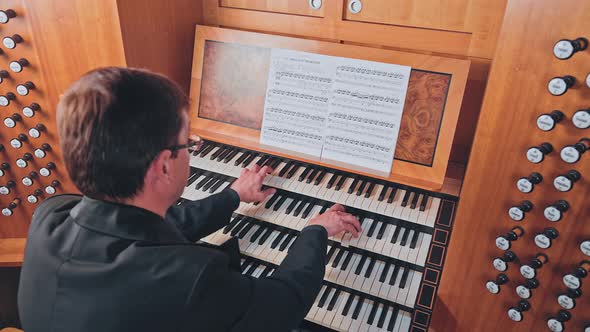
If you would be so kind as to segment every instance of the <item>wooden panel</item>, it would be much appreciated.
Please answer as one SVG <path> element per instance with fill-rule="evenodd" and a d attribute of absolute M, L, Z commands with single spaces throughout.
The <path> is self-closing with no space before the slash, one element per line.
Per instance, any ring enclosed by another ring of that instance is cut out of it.
<path fill-rule="evenodd" d="M 23 261 L 26 242 L 26 238 L 9 238 L 5 239 L 0 239 L 0 267 L 16 267 L 21 266 Z"/>
<path fill-rule="evenodd" d="M 324 1 L 324 19 L 306 16 L 278 14 L 269 12 L 246 10 L 238 8 L 220 7 L 218 0 L 203 0 L 204 24 L 285 34 L 342 40 L 350 42 L 366 43 L 393 47 L 399 49 L 408 49 L 458 55 L 480 57 L 491 59 L 495 48 L 498 33 L 503 17 L 506 0 L 493 1 L 479 0 L 420 1 L 398 0 L 363 0 L 363 11 L 359 15 L 369 15 L 371 23 L 351 20 L 347 9 L 346 0 Z M 392 23 L 388 15 L 396 16 L 400 7 L 410 10 L 409 16 L 404 16 L 401 23 Z M 446 8 L 446 12 L 456 9 L 459 14 L 446 15 L 444 11 L 427 10 L 428 14 L 424 14 L 416 9 L 421 7 L 432 8 Z M 436 28 L 426 28 L 422 26 L 429 16 L 431 21 L 439 22 Z M 457 4 L 464 2 L 468 4 L 465 9 Z M 365 10 L 368 5 L 370 16 Z M 440 28 L 446 24 L 447 28 Z"/>
<path fill-rule="evenodd" d="M 318 9 L 311 8 L 308 0 L 221 0 L 219 4 L 223 7 L 229 7 L 253 10 L 266 11 L 271 12 L 310 16 L 320 17 L 324 17 L 324 6 Z"/>
<path fill-rule="evenodd" d="M 462 192 L 451 245 L 448 253 L 432 326 L 433 331 L 547 331 L 547 318 L 555 316 L 560 307 L 555 299 L 566 290 L 561 280 L 564 274 L 571 272 L 580 261 L 587 258 L 579 250 L 580 241 L 590 238 L 590 208 L 587 202 L 590 192 L 590 181 L 587 173 L 590 168 L 590 155 L 584 154 L 580 163 L 569 165 L 560 160 L 558 151 L 564 146 L 589 136 L 588 130 L 576 129 L 571 122 L 572 115 L 578 109 L 590 105 L 590 89 L 580 82 L 563 96 L 554 98 L 547 91 L 547 83 L 553 76 L 570 74 L 582 81 L 590 71 L 590 51 L 583 51 L 564 61 L 556 60 L 551 51 L 556 41 L 563 38 L 587 37 L 590 30 L 590 3 L 576 0 L 550 1 L 510 0 L 508 7 L 489 81 Z M 539 288 L 532 291 L 531 310 L 524 313 L 524 321 L 517 323 L 508 320 L 507 309 L 519 301 L 514 288 L 525 280 L 518 272 L 519 265 L 528 263 L 537 252 L 547 253 L 550 262 L 538 271 Z M 508 276 L 511 282 L 502 286 L 500 294 L 494 296 L 486 291 L 485 282 L 496 277 L 498 273 L 492 266 L 492 259 L 503 254 L 493 243 L 496 237 L 507 232 L 517 224 L 525 229 L 525 236 L 513 243 L 512 249 L 521 261 L 509 263 Z M 583 294 L 572 311 L 572 320 L 565 323 L 566 331 L 579 331 L 590 322 L 589 310 L 590 306 L 589 283 L 585 279 L 581 290 Z M 543 132 L 536 128 L 535 121 L 538 115 L 556 109 L 563 110 L 566 119 L 550 132 Z M 557 192 L 552 186 L 553 178 L 574 168 L 582 173 L 582 179 L 576 183 L 572 191 L 565 193 Z M 525 155 L 527 148 L 546 141 L 551 143 L 557 151 L 549 154 L 541 164 L 535 165 L 527 161 Z M 543 215 L 544 208 L 559 199 L 566 199 L 571 206 L 559 223 L 548 222 Z M 520 193 L 514 184 L 520 177 L 527 176 L 533 171 L 541 173 L 545 179 L 529 194 Z M 525 199 L 530 200 L 535 206 L 521 223 L 511 221 L 507 213 L 508 208 Z M 549 249 L 543 250 L 534 246 L 533 237 L 547 227 L 555 227 L 560 233 Z"/>
<path fill-rule="evenodd" d="M 194 39 L 195 26 L 201 19 L 200 1 L 196 0 L 151 0 L 147 2 L 142 0 L 118 0 L 117 5 L 126 63 L 130 67 L 146 68 L 153 71 L 164 74 L 174 80 L 188 93 L 190 82 L 190 70 L 192 62 L 192 47 Z"/>
<path fill-rule="evenodd" d="M 17 304 L 17 296 L 18 284 L 20 276 L 20 268 L 12 268 L 0 267 L 0 294 L 3 296 L 0 296 L 0 330 L 3 332 L 22 332 L 22 331 L 9 328 L 3 329 L 6 327 L 20 327 Z"/>
<path fill-rule="evenodd" d="M 461 100 L 469 64 L 467 61 L 428 56 L 355 46 L 258 34 L 224 29 L 204 27 L 198 26 L 197 31 L 197 39 L 195 43 L 195 55 L 193 67 L 193 81 L 191 87 L 192 108 L 193 120 L 197 118 L 197 114 L 201 91 L 201 80 L 203 73 L 203 65 L 205 40 L 210 40 L 268 48 L 277 47 L 329 55 L 408 65 L 416 69 L 453 74 L 440 131 L 442 133 L 438 138 L 437 149 L 432 168 L 397 160 L 393 164 L 390 180 L 415 185 L 432 189 L 440 189 L 443 181 Z M 252 129 L 228 125 L 229 124 L 198 118 L 191 126 L 202 135 L 224 136 L 231 140 L 239 140 L 237 145 L 251 148 L 259 149 L 259 131 Z M 262 80 L 266 80 L 266 76 L 258 74 Z M 215 64 L 216 68 L 224 68 L 223 65 Z M 251 123 L 256 123 L 257 119 L 251 119 Z M 417 180 L 419 184 L 412 182 L 412 178 Z M 262 95 L 259 90 L 258 98 Z M 216 76 L 223 77 L 223 73 Z M 240 108 L 244 107 L 241 102 Z M 207 96 L 212 94 L 207 92 Z"/>
<path fill-rule="evenodd" d="M 434 1 L 390 0 L 362 0 L 362 11 L 354 15 L 347 9 L 344 13 L 344 18 L 347 20 L 403 26 L 460 32 L 467 33 L 471 39 L 470 56 L 484 56 L 491 57 L 504 13 L 506 0 L 491 1 L 487 0 L 456 0 Z"/>

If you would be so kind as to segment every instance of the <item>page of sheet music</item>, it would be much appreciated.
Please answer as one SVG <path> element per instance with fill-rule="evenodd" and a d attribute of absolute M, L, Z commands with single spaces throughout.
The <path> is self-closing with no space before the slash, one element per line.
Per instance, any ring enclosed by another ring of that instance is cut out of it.
<path fill-rule="evenodd" d="M 271 60 L 261 135 L 261 143 L 318 157 L 323 160 L 341 162 L 386 173 L 390 171 L 398 135 L 411 68 L 405 66 L 321 55 L 303 52 L 280 49 L 272 49 Z"/>
<path fill-rule="evenodd" d="M 330 58 L 316 54 L 279 49 L 272 49 L 270 66 L 260 142 L 269 145 L 314 156 L 319 158 L 322 151 L 326 118 L 329 112 L 331 89 L 333 81 L 334 65 Z"/>
<path fill-rule="evenodd" d="M 372 169 L 382 172 L 389 173 L 391 168 L 402 116 L 408 85 L 411 67 L 343 58 L 339 58 L 334 80 L 328 118 L 326 124 L 325 139 L 321 158 L 338 161 Z"/>

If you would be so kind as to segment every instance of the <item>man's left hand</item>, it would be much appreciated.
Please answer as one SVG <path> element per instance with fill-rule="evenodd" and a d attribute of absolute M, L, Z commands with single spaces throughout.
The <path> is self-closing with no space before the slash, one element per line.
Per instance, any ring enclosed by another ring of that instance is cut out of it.
<path fill-rule="evenodd" d="M 253 202 L 262 202 L 266 197 L 275 193 L 277 189 L 269 188 L 262 190 L 263 181 L 266 175 L 272 173 L 274 170 L 267 166 L 261 167 L 255 164 L 250 170 L 246 168 L 241 171 L 240 177 L 231 184 L 230 188 L 237 192 L 240 198 L 240 201 L 248 203 Z"/>

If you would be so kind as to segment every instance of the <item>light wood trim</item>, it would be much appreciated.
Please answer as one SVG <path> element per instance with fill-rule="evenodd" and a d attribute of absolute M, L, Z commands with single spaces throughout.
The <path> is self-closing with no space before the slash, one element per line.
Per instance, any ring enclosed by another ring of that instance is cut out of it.
<path fill-rule="evenodd" d="M 24 259 L 24 254 L 26 242 L 26 238 L 6 238 L 4 239 L 0 239 L 0 267 L 16 267 L 21 266 Z"/>
<path fill-rule="evenodd" d="M 553 1 L 510 0 L 509 2 L 491 72 L 469 164 L 465 178 L 431 326 L 439 332 L 464 331 L 547 331 L 547 318 L 556 315 L 560 307 L 556 302 L 557 296 L 567 290 L 562 281 L 563 274 L 570 273 L 582 259 L 589 259 L 578 250 L 581 240 L 590 239 L 589 206 L 590 180 L 587 174 L 590 169 L 590 155 L 586 152 L 579 163 L 569 165 L 560 160 L 559 151 L 563 146 L 577 142 L 581 137 L 588 136 L 587 130 L 575 129 L 570 119 L 577 109 L 590 105 L 590 90 L 581 82 L 561 97 L 551 96 L 547 90 L 547 83 L 553 76 L 569 74 L 581 80 L 589 74 L 590 51 L 577 52 L 570 60 L 558 61 L 552 54 L 554 43 L 561 39 L 587 35 L 590 30 L 590 2 L 573 0 Z M 531 310 L 524 313 L 524 321 L 516 323 L 507 318 L 507 309 L 519 302 L 514 288 L 524 281 L 519 272 L 519 266 L 528 263 L 537 252 L 547 253 L 550 261 L 538 271 L 539 288 L 532 291 Z M 502 256 L 502 251 L 495 247 L 494 239 L 518 224 L 525 230 L 524 237 L 514 242 L 511 249 L 520 258 L 519 262 L 509 264 L 507 275 L 510 280 L 497 296 L 488 293 L 485 287 L 486 280 L 495 279 L 499 272 L 492 267 L 493 257 Z M 585 295 L 576 300 L 576 307 L 571 311 L 572 319 L 564 324 L 567 331 L 583 331 L 583 327 L 588 324 L 590 303 L 588 278 L 584 278 L 582 291 Z M 552 184 L 554 177 L 576 168 L 583 175 L 570 192 L 562 193 L 556 191 Z M 536 118 L 541 114 L 555 109 L 562 110 L 566 118 L 551 131 L 543 132 L 536 128 Z M 532 164 L 525 159 L 526 149 L 543 142 L 550 142 L 556 150 L 540 164 Z M 543 209 L 560 199 L 568 200 L 570 207 L 560 222 L 548 222 L 543 215 Z M 520 177 L 529 176 L 533 171 L 543 174 L 543 181 L 529 194 L 520 193 L 514 184 Z M 549 249 L 544 250 L 536 247 L 532 239 L 546 227 L 555 227 L 560 234 Z M 514 222 L 508 217 L 507 208 L 526 199 L 535 205 L 522 222 Z"/>
<path fill-rule="evenodd" d="M 369 48 L 351 45 L 346 45 L 276 36 L 210 27 L 198 26 L 195 43 L 191 90 L 192 103 L 191 108 L 192 130 L 200 135 L 226 143 L 262 151 L 267 150 L 259 145 L 259 131 L 230 125 L 200 118 L 197 118 L 199 102 L 203 55 L 205 40 L 214 40 L 226 42 L 252 45 L 270 48 L 275 47 L 311 52 L 321 54 L 408 65 L 417 69 L 448 73 L 453 75 L 450 86 L 433 164 L 433 168 L 395 160 L 389 180 L 433 190 L 441 189 L 443 183 L 457 120 L 469 67 L 468 61 Z"/>
<path fill-rule="evenodd" d="M 220 0 L 219 2 L 221 7 L 237 8 L 242 9 L 264 11 L 280 13 L 318 17 L 324 17 L 325 0 L 324 0 L 321 8 L 316 10 L 311 8 L 308 0 Z"/>

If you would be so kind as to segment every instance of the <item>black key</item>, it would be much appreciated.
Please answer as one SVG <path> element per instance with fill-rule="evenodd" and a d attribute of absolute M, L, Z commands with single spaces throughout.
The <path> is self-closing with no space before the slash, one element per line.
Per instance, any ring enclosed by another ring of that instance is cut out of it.
<path fill-rule="evenodd" d="M 244 268 L 250 264 L 251 260 L 249 257 L 245 257 L 247 258 L 245 260 L 241 262 L 240 268 L 243 273 Z"/>
<path fill-rule="evenodd" d="M 392 188 L 392 189 L 390 193 L 388 198 L 387 203 L 391 204 L 393 202 L 395 195 L 397 191 L 397 188 L 393 187 Z"/>
<path fill-rule="evenodd" d="M 342 312 L 342 316 L 347 316 L 350 308 L 354 300 L 355 296 L 354 294 L 349 294 L 349 296 L 346 302 Z"/>
<path fill-rule="evenodd" d="M 424 212 L 429 198 L 429 195 L 426 193 L 425 192 L 422 200 L 422 202 L 421 200 L 419 211 L 423 212 L 423 210 Z"/>
<path fill-rule="evenodd" d="M 265 205 L 265 209 L 269 209 L 275 202 L 276 201 L 280 198 L 281 195 L 277 192 L 275 192 L 275 194 L 267 201 Z"/>
<path fill-rule="evenodd" d="M 273 169 L 273 170 L 281 163 L 281 159 L 277 157 L 273 162 L 274 163 L 269 164 L 269 167 Z"/>
<path fill-rule="evenodd" d="M 356 195 L 360 197 L 363 192 L 368 182 L 369 181 L 362 181 L 358 189 Z"/>
<path fill-rule="evenodd" d="M 239 152 L 239 150 L 237 149 L 235 149 L 225 157 L 223 161 L 226 164 L 236 156 Z"/>
<path fill-rule="evenodd" d="M 297 242 L 297 237 L 299 236 L 295 235 L 294 236 L 295 240 L 290 242 L 291 243 L 287 245 L 286 249 L 289 250 L 290 250 L 290 247 L 293 246 L 294 243 Z"/>
<path fill-rule="evenodd" d="M 315 180 L 314 183 L 314 185 L 319 185 L 319 184 L 323 179 L 327 173 L 326 170 L 321 170 L 319 174 Z"/>
<path fill-rule="evenodd" d="M 279 171 L 278 176 L 283 177 L 287 172 L 293 165 L 293 161 L 288 161 L 290 162 L 286 163 L 284 167 Z"/>
<path fill-rule="evenodd" d="M 211 143 L 207 142 L 203 142 L 199 148 L 195 150 L 193 150 L 193 156 L 197 156 L 205 149 L 209 147 Z"/>
<path fill-rule="evenodd" d="M 400 267 L 399 265 L 395 265 L 391 277 L 389 281 L 389 285 L 393 286 L 394 285 L 397 278 L 397 276 L 399 272 Z"/>
<path fill-rule="evenodd" d="M 253 242 L 257 240 L 260 236 L 266 229 L 266 228 L 261 225 L 260 226 L 255 232 L 254 232 L 250 238 L 250 242 Z"/>
<path fill-rule="evenodd" d="M 295 207 L 299 201 L 298 200 L 294 198 L 290 204 L 288 206 L 285 212 L 286 212 L 287 215 L 291 213 L 291 212 Z"/>
<path fill-rule="evenodd" d="M 268 277 L 272 276 L 275 270 L 273 267 L 268 273 L 267 276 Z"/>
<path fill-rule="evenodd" d="M 413 233 L 412 239 L 410 244 L 410 248 L 413 249 L 417 248 L 416 247 L 420 232 L 416 230 L 414 230 L 414 235 Z"/>
<path fill-rule="evenodd" d="M 316 298 L 321 299 L 324 295 L 325 293 L 329 293 L 330 289 L 329 285 L 322 289 L 324 290 L 321 289 Z M 319 300 L 318 301 L 319 303 Z"/>
<path fill-rule="evenodd" d="M 284 251 L 287 246 L 295 236 L 295 234 L 291 233 L 290 232 L 282 243 L 281 243 L 279 247 L 279 251 Z"/>
<path fill-rule="evenodd" d="M 216 160 L 217 162 L 221 162 L 224 158 L 232 152 L 233 152 L 233 148 L 228 148 L 225 150 L 217 156 Z"/>
<path fill-rule="evenodd" d="M 233 236 L 234 236 L 241 231 L 242 228 L 249 224 L 249 220 L 245 218 L 244 218 L 230 231 L 230 235 Z"/>
<path fill-rule="evenodd" d="M 312 172 L 312 167 L 310 166 L 308 166 L 301 174 L 298 179 L 299 182 L 303 181 L 309 173 L 311 170 Z"/>
<path fill-rule="evenodd" d="M 387 327 L 387 331 L 393 331 L 395 324 L 396 320 L 399 310 L 396 306 L 394 309 L 390 318 L 390 320 Z"/>
<path fill-rule="evenodd" d="M 216 145 L 212 144 L 210 145 L 206 148 L 201 151 L 199 155 L 201 157 L 205 157 L 208 153 L 214 149 Z"/>
<path fill-rule="evenodd" d="M 407 267 L 406 267 L 404 272 L 402 276 L 400 281 L 399 288 L 403 289 L 404 288 L 405 288 L 409 273 L 410 269 Z"/>
<path fill-rule="evenodd" d="M 365 278 L 369 278 L 374 267 L 376 260 L 377 259 L 369 258 L 370 260 L 369 265 L 365 273 Z"/>
<path fill-rule="evenodd" d="M 243 167 L 243 168 L 248 166 L 257 156 L 256 154 L 252 153 L 244 160 L 241 166 Z"/>
<path fill-rule="evenodd" d="M 346 176 L 342 175 L 341 175 L 337 183 L 336 182 L 335 190 L 338 191 L 340 190 L 346 179 Z"/>
<path fill-rule="evenodd" d="M 287 179 L 289 179 L 298 171 L 301 166 L 300 164 L 295 164 L 289 171 L 287 174 Z"/>
<path fill-rule="evenodd" d="M 382 283 L 385 282 L 388 272 L 391 266 L 391 263 L 389 262 L 385 262 L 385 265 L 380 276 L 379 281 L 380 282 Z"/>
<path fill-rule="evenodd" d="M 327 265 L 335 251 L 337 249 L 336 246 L 332 246 L 329 250 L 327 254 L 326 262 L 326 266 Z"/>
<path fill-rule="evenodd" d="M 237 166 L 243 162 L 246 158 L 250 156 L 250 152 L 245 152 L 234 162 L 234 166 Z"/>
<path fill-rule="evenodd" d="M 366 192 L 365 194 L 365 198 L 369 198 L 370 197 L 373 190 L 375 186 L 375 183 L 374 182 L 370 182 L 369 187 L 368 187 Z"/>
<path fill-rule="evenodd" d="M 343 249 L 341 249 L 336 256 L 334 260 L 331 265 L 333 268 L 337 267 L 338 264 L 342 257 L 345 252 L 345 250 Z"/>
<path fill-rule="evenodd" d="M 341 290 L 337 288 L 331 300 L 328 305 L 327 309 L 328 311 L 332 311 L 333 310 L 337 300 L 340 295 L 341 291 Z"/>
<path fill-rule="evenodd" d="M 237 216 L 239 217 L 235 217 L 227 226 L 226 225 L 222 232 L 225 234 L 226 234 L 240 221 L 245 217 L 242 216 Z"/>
<path fill-rule="evenodd" d="M 261 277 L 265 276 L 271 272 L 273 268 L 272 267 L 267 265 L 264 269 L 260 275 Z"/>
<path fill-rule="evenodd" d="M 355 274 L 359 276 L 362 271 L 363 266 L 364 267 L 367 257 L 368 256 L 361 256 L 361 258 L 358 265 L 357 266 L 356 271 L 355 269 Z"/>
<path fill-rule="evenodd" d="M 259 245 L 263 245 L 273 232 L 273 229 L 269 228 L 267 228 L 260 238 L 258 242 Z"/>
<path fill-rule="evenodd" d="M 346 270 L 353 256 L 353 253 L 348 251 L 347 252 L 347 256 L 345 258 L 341 267 L 341 270 Z"/>
<path fill-rule="evenodd" d="M 196 184 L 195 189 L 198 190 L 207 182 L 211 179 L 211 177 L 206 175 L 205 175 L 205 177 L 200 181 Z"/>
<path fill-rule="evenodd" d="M 309 213 L 311 212 L 315 205 L 315 204 L 312 203 L 314 202 L 310 202 L 305 209 L 302 214 L 302 218 L 304 219 L 308 217 Z"/>
<path fill-rule="evenodd" d="M 373 302 L 373 306 L 368 318 L 367 323 L 368 325 L 372 325 L 373 322 L 377 311 L 380 304 L 376 302 Z"/>
<path fill-rule="evenodd" d="M 256 163 L 258 166 L 262 166 L 262 164 L 268 160 L 270 156 L 269 155 L 265 155 L 261 157 Z"/>
<path fill-rule="evenodd" d="M 328 296 L 331 292 L 331 290 L 332 288 L 327 287 L 326 290 L 320 299 L 319 304 L 318 302 L 318 307 L 321 308 L 324 306 Z"/>
<path fill-rule="evenodd" d="M 410 197 L 411 193 L 409 189 L 407 189 L 402 200 L 401 205 L 402 207 L 406 207 Z"/>
<path fill-rule="evenodd" d="M 277 202 L 273 207 L 273 211 L 278 211 L 287 199 L 287 195 L 282 195 L 277 201 Z"/>
<path fill-rule="evenodd" d="M 383 222 L 379 231 L 377 235 L 377 239 L 380 240 L 384 237 L 383 236 L 388 224 L 384 222 Z"/>
<path fill-rule="evenodd" d="M 216 182 L 220 180 L 217 176 L 213 176 L 202 188 L 202 191 L 208 191 Z"/>
<path fill-rule="evenodd" d="M 188 187 L 198 179 L 200 175 L 199 174 L 201 173 L 194 173 L 188 178 L 186 187 Z"/>
<path fill-rule="evenodd" d="M 280 232 L 275 239 L 271 244 L 271 249 L 275 249 L 284 237 L 287 236 L 287 233 Z"/>
<path fill-rule="evenodd" d="M 306 183 L 311 183 L 319 171 L 319 169 L 315 168 L 317 169 L 313 169 L 313 170 L 310 174 L 308 178 L 307 176 Z"/>
<path fill-rule="evenodd" d="M 333 186 L 336 181 L 338 177 L 339 176 L 337 172 L 335 172 L 331 177 L 328 182 L 327 184 L 327 188 L 329 189 Z"/>
<path fill-rule="evenodd" d="M 366 299 L 361 296 L 358 301 L 353 313 L 352 318 L 354 320 L 356 320 L 358 317 L 363 304 L 365 300 Z"/>
<path fill-rule="evenodd" d="M 354 192 L 355 188 L 357 185 L 359 181 L 359 178 L 357 177 L 355 177 L 347 191 L 348 194 L 352 194 Z"/>
<path fill-rule="evenodd" d="M 215 151 L 210 157 L 210 160 L 214 160 L 215 159 L 223 152 L 228 148 L 226 147 L 221 147 Z"/>
<path fill-rule="evenodd" d="M 380 328 L 382 328 L 389 309 L 389 305 L 385 304 L 384 305 L 380 316 L 378 319 L 377 327 Z"/>
<path fill-rule="evenodd" d="M 383 201 L 387 192 L 387 189 L 390 188 L 386 185 L 383 185 L 383 187 L 378 198 L 378 201 Z"/>
<path fill-rule="evenodd" d="M 219 189 L 220 186 L 226 182 L 224 179 L 219 179 L 219 180 L 216 184 L 211 187 L 209 191 L 210 193 L 214 193 L 217 189 Z"/>
<path fill-rule="evenodd" d="M 393 245 L 394 244 L 397 242 L 397 237 L 398 237 L 400 232 L 402 228 L 398 225 L 396 225 L 394 232 L 390 241 Z"/>
<path fill-rule="evenodd" d="M 241 239 L 251 230 L 254 225 L 255 227 L 255 223 L 251 222 L 246 226 L 239 232 L 237 236 Z"/>
<path fill-rule="evenodd" d="M 260 164 L 261 168 L 265 166 L 269 166 L 270 168 L 270 164 L 274 163 L 274 157 L 269 156 L 269 158 L 267 158 L 261 165 Z"/>
<path fill-rule="evenodd" d="M 295 208 L 293 216 L 298 217 L 301 212 L 306 204 L 307 204 L 307 200 L 302 200 L 304 201 L 300 201 L 300 202 L 296 208 Z"/>
<path fill-rule="evenodd" d="M 373 221 L 368 231 L 367 236 L 371 238 L 375 230 L 378 223 L 381 223 L 377 220 L 373 220 Z"/>
<path fill-rule="evenodd" d="M 408 239 L 409 235 L 411 231 L 410 229 L 406 229 L 406 230 L 403 235 L 400 244 L 402 246 L 406 246 Z"/>
<path fill-rule="evenodd" d="M 419 197 L 420 197 L 420 194 L 418 193 L 414 193 L 414 196 L 411 202 L 410 207 L 411 209 L 415 209 L 417 205 Z"/>
<path fill-rule="evenodd" d="M 256 269 L 260 264 L 261 263 L 254 262 L 246 268 L 247 269 L 243 271 L 243 274 L 247 275 L 251 275 Z"/>
<path fill-rule="evenodd" d="M 324 203 L 324 205 L 323 205 L 321 210 L 320 210 L 319 214 L 323 214 L 329 207 L 328 208 L 329 203 Z"/>

